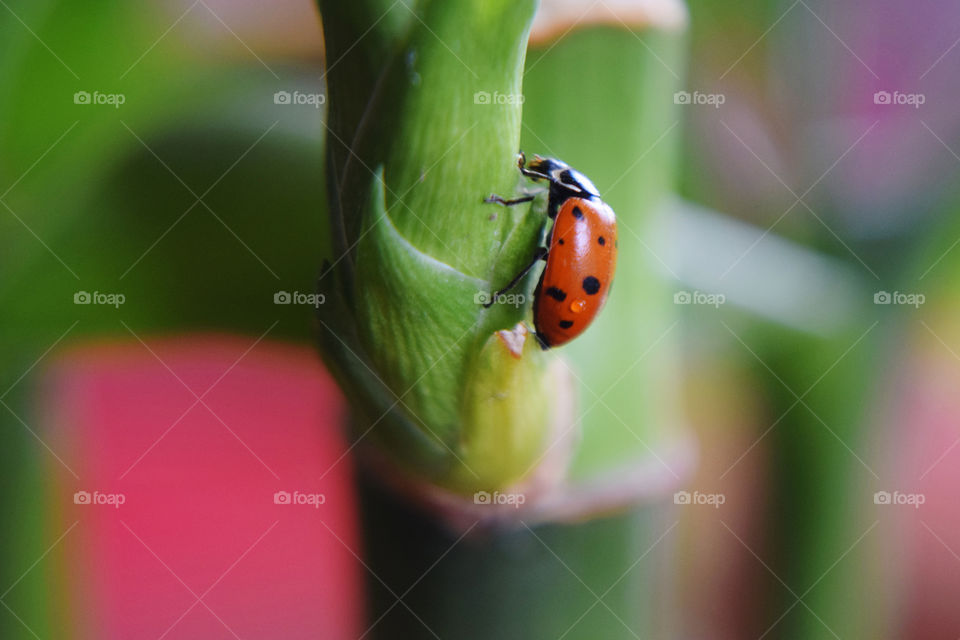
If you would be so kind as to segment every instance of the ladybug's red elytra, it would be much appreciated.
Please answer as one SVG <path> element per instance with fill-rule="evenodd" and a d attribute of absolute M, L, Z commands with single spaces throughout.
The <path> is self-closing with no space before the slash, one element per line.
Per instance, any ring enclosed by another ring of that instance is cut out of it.
<path fill-rule="evenodd" d="M 615 213 L 601 198 L 596 188 L 588 178 L 559 160 L 537 156 L 529 164 L 521 151 L 518 160 L 519 170 L 534 181 L 545 180 L 549 182 L 547 215 L 554 222 L 545 246 L 539 246 L 531 262 L 501 290 L 495 293 L 485 305 L 489 307 L 499 296 L 513 288 L 542 259 L 546 264 L 535 291 L 533 308 L 536 336 L 543 349 L 562 345 L 579 336 L 592 322 L 605 304 L 614 276 L 617 253 L 617 231 Z M 531 201 L 536 196 L 528 195 L 510 200 L 492 194 L 484 201 L 509 206 Z"/>

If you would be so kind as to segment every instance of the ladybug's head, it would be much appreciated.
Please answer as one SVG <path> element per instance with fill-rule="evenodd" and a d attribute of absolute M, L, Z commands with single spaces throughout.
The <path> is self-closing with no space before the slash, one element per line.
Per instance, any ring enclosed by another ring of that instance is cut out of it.
<path fill-rule="evenodd" d="M 571 195 L 586 198 L 599 198 L 599 192 L 591 181 L 585 176 L 562 161 L 552 158 L 535 156 L 525 169 L 521 164 L 521 171 L 526 175 L 534 180 L 543 179 L 549 180 L 552 187 L 563 189 Z"/>

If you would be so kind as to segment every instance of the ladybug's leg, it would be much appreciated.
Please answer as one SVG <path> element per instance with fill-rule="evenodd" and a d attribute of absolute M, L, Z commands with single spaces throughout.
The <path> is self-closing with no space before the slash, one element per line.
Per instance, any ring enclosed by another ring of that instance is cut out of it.
<path fill-rule="evenodd" d="M 551 188 L 549 193 L 548 200 L 547 214 L 549 219 L 555 220 L 561 206 L 568 196 L 564 193 L 561 193 L 558 189 Z"/>
<path fill-rule="evenodd" d="M 492 294 L 491 299 L 482 306 L 489 308 L 502 295 L 514 288 L 529 272 L 539 261 L 546 260 L 549 250 L 545 247 L 538 247 L 532 261 L 521 270 L 506 286 Z"/>
<path fill-rule="evenodd" d="M 500 196 L 495 194 L 492 194 L 483 200 L 486 203 L 493 203 L 500 204 L 504 206 L 512 206 L 532 201 L 536 197 L 533 195 L 527 195 L 513 199 L 505 199 Z"/>

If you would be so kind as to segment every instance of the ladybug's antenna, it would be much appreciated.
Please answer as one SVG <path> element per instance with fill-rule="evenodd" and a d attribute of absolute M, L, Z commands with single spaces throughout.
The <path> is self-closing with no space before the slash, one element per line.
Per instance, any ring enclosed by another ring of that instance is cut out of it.
<path fill-rule="evenodd" d="M 521 168 L 521 172 L 526 176 L 533 179 L 543 179 L 547 180 L 551 182 L 557 182 L 551 176 L 528 169 L 524 168 Z"/>

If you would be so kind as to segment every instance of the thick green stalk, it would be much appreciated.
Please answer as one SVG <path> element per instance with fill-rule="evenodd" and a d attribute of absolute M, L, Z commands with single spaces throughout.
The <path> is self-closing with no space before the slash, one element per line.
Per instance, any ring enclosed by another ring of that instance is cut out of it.
<path fill-rule="evenodd" d="M 491 638 L 522 638 L 526 640 L 626 640 L 649 637 L 662 619 L 663 591 L 651 577 L 665 574 L 669 540 L 657 540 L 670 525 L 662 509 L 628 510 L 578 523 L 523 524 L 504 530 L 471 529 L 461 540 L 461 532 L 452 530 L 368 479 L 361 479 L 366 553 L 365 562 L 376 576 L 369 579 L 371 638 L 398 639 L 456 638 L 460 640 L 487 640 Z M 404 605 L 396 604 L 402 594 Z"/>
<path fill-rule="evenodd" d="M 354 404 L 358 432 L 379 448 L 391 465 L 460 493 L 501 488 L 524 478 L 548 445 L 546 436 L 556 417 L 546 392 L 547 357 L 528 340 L 519 360 L 494 337 L 497 331 L 511 329 L 523 319 L 526 307 L 500 304 L 484 310 L 479 296 L 509 279 L 532 254 L 543 219 L 524 206 L 505 209 L 482 202 L 492 192 L 512 194 L 519 185 L 515 159 L 520 140 L 520 100 L 486 102 L 482 96 L 518 96 L 527 35 L 535 1 L 482 0 L 454 3 L 426 0 L 412 4 L 356 3 L 348 9 L 335 2 L 321 2 L 326 33 L 330 103 L 328 169 L 331 226 L 339 236 L 320 285 L 329 302 L 320 310 L 322 348 Z M 487 436 L 499 425 L 509 428 L 498 461 L 492 461 Z M 525 381 L 524 389 L 510 385 L 510 379 Z"/>
<path fill-rule="evenodd" d="M 663 594 L 658 581 L 671 542 L 659 539 L 669 528 L 664 489 L 686 470 L 669 447 L 681 431 L 672 411 L 674 354 L 669 345 L 671 298 L 660 283 L 641 241 L 656 205 L 670 192 L 677 125 L 671 96 L 679 79 L 669 68 L 682 69 L 683 37 L 652 28 L 590 27 L 530 51 L 527 59 L 524 151 L 561 157 L 593 178 L 624 221 L 620 233 L 622 259 L 610 305 L 592 330 L 556 356 L 564 361 L 557 366 L 579 379 L 572 389 L 552 386 L 552 398 L 579 403 L 566 427 L 577 443 L 569 486 L 553 495 L 567 507 L 585 484 L 604 489 L 573 522 L 557 521 L 556 513 L 498 512 L 510 524 L 491 527 L 482 509 L 451 509 L 458 526 L 451 529 L 436 511 L 422 510 L 396 495 L 396 488 L 361 472 L 366 558 L 371 574 L 373 637 L 530 638 L 628 638 L 649 636 L 665 617 L 654 614 Z M 522 252 L 491 251 L 489 241 L 482 250 L 485 254 L 450 252 L 408 217 L 404 238 L 416 237 L 463 272 L 484 276 L 477 268 L 492 261 L 490 283 L 505 280 L 532 246 L 536 228 L 517 227 L 513 235 L 526 234 Z M 506 444 L 524 425 L 511 424 L 520 411 L 454 425 L 462 433 L 485 433 L 490 444 L 476 459 L 503 456 Z M 513 194 L 514 120 L 502 119 L 498 136 L 510 140 L 500 155 L 468 157 L 475 163 L 502 156 L 506 173 L 491 191 Z M 651 488 L 618 482 L 644 466 L 667 478 L 650 503 L 637 507 L 638 493 Z M 417 103 L 441 124 L 455 101 L 441 85 L 433 103 Z M 495 358 L 484 366 L 483 384 L 502 383 L 509 390 L 517 382 Z M 346 288 L 356 300 L 363 300 L 359 279 L 367 268 L 359 258 Z M 437 34 L 456 42 L 487 37 L 467 25 L 462 30 Z M 536 407 L 535 376 L 524 381 L 524 410 Z M 456 226 L 446 227 L 450 244 L 479 236 Z M 351 377 L 340 372 L 348 392 L 355 392 L 363 370 Z M 384 295 L 376 303 L 394 318 L 401 314 Z M 404 187 L 413 176 L 398 156 Z M 591 78 L 587 92 L 570 78 Z M 406 214 L 386 196 L 386 210 Z M 459 193 L 433 195 L 458 203 Z M 389 390 L 380 388 L 383 403 L 392 400 Z M 420 141 L 392 149 L 420 149 Z M 401 275 L 391 274 L 396 286 L 405 286 Z M 395 452 L 406 438 L 390 439 Z M 476 205 L 463 201 L 467 212 L 478 211 Z M 331 358 L 336 367 L 349 359 Z M 486 127 L 484 120 L 464 127 Z M 402 593 L 406 606 L 394 604 Z M 604 516 L 588 512 L 608 508 Z M 498 217 L 513 214 L 497 208 Z M 440 393 L 446 385 L 428 386 Z M 607 394 L 598 406 L 596 394 Z M 357 344 L 373 344 L 358 336 Z"/>

